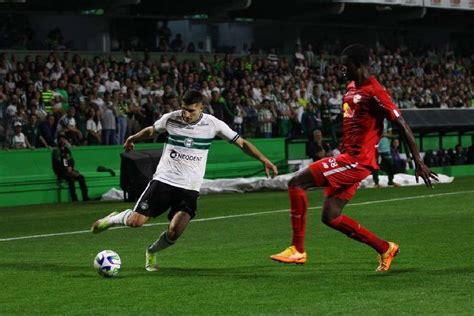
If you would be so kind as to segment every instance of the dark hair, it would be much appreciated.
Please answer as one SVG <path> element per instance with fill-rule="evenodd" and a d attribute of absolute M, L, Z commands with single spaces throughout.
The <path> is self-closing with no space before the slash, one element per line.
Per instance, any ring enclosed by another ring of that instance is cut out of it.
<path fill-rule="evenodd" d="M 203 101 L 203 97 L 201 93 L 200 92 L 196 90 L 190 89 L 191 90 L 187 90 L 183 97 L 183 101 L 185 105 L 189 105 L 197 103 L 201 103 Z"/>
<path fill-rule="evenodd" d="M 368 50 L 364 45 L 360 44 L 352 44 L 348 46 L 342 51 L 341 55 L 346 57 L 348 61 L 349 61 L 353 63 L 358 66 L 364 65 L 368 65 L 369 63 L 369 54 Z"/>

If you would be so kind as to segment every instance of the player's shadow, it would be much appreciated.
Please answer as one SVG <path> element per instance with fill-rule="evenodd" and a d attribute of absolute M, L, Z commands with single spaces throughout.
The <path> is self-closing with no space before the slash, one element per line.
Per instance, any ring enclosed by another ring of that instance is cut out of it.
<path fill-rule="evenodd" d="M 434 269 L 426 269 L 413 267 L 409 268 L 402 268 L 398 269 L 393 267 L 389 272 L 385 273 L 375 273 L 369 276 L 372 277 L 392 277 L 399 276 L 407 274 L 428 275 L 458 275 L 460 274 L 465 275 L 474 273 L 474 266 L 468 266 L 464 267 L 453 267 Z"/>
<path fill-rule="evenodd" d="M 250 266 L 226 267 L 219 268 L 193 267 L 190 268 L 186 267 L 161 267 L 159 271 L 151 273 L 146 271 L 141 267 L 128 268 L 123 270 L 123 276 L 138 277 L 147 277 L 154 276 L 162 278 L 170 277 L 171 278 L 179 277 L 183 278 L 200 278 L 204 277 L 208 278 L 225 279 L 229 278 L 236 279 L 247 279 L 251 280 L 262 279 L 270 279 L 276 277 L 273 273 L 275 266 L 269 265 L 254 265 Z"/>
<path fill-rule="evenodd" d="M 0 270 L 8 270 L 28 272 L 46 271 L 57 272 L 86 272 L 91 270 L 90 266 L 78 265 L 70 265 L 47 263 L 35 263 L 13 262 L 4 262 L 0 264 Z"/>

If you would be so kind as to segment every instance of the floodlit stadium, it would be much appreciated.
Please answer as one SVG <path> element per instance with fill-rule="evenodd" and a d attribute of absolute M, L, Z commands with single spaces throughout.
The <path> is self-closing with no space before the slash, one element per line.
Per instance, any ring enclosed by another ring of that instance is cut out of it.
<path fill-rule="evenodd" d="M 287 315 L 381 315 L 471 315 L 474 272 L 470 247 L 473 241 L 474 198 L 474 0 L 304 0 L 273 2 L 259 0 L 159 1 L 144 0 L 92 1 L 63 1 L 13 0 L 0 2 L 0 260 L 0 315 L 62 314 Z"/>

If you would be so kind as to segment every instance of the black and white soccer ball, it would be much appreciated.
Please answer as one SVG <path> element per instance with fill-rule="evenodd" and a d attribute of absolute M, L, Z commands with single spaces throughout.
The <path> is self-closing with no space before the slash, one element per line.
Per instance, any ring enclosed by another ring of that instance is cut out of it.
<path fill-rule="evenodd" d="M 103 250 L 96 255 L 93 265 L 99 275 L 106 277 L 112 277 L 117 275 L 120 269 L 121 265 L 121 260 L 118 254 L 111 250 Z"/>

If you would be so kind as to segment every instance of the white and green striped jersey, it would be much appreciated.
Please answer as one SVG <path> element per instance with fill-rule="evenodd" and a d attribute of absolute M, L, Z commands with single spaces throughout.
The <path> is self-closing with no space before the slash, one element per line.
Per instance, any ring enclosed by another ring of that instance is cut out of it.
<path fill-rule="evenodd" d="M 211 143 L 217 135 L 227 140 L 231 143 L 235 142 L 239 137 L 238 133 L 232 130 L 227 124 L 213 116 L 203 113 L 198 121 L 190 124 L 183 120 L 182 115 L 182 111 L 178 110 L 164 115 L 153 124 L 154 128 L 158 133 L 166 131 L 169 135 L 167 140 L 159 163 L 153 178 L 154 179 L 173 186 L 190 190 L 199 191 L 204 177 L 208 153 Z"/>

